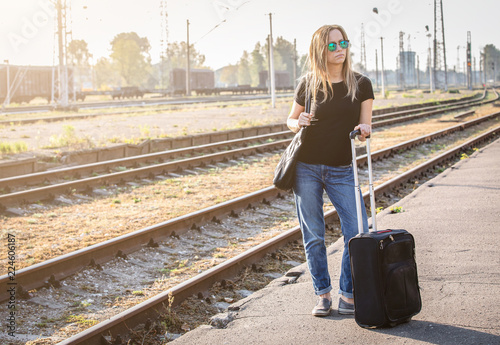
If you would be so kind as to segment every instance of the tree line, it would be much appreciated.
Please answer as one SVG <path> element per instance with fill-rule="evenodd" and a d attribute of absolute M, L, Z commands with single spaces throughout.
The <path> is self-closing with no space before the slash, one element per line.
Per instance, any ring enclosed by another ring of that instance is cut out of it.
<path fill-rule="evenodd" d="M 77 87 L 81 89 L 84 82 L 92 80 L 92 87 L 96 89 L 103 89 L 119 86 L 138 86 L 150 89 L 159 88 L 168 89 L 170 85 L 170 72 L 175 68 L 186 68 L 186 42 L 173 42 L 168 44 L 160 62 L 153 64 L 150 53 L 151 46 L 147 37 L 141 37 L 135 32 L 117 34 L 110 43 L 111 54 L 107 57 L 101 57 L 96 61 L 91 75 L 90 60 L 92 56 L 88 49 L 87 43 L 83 40 L 74 40 L 69 43 L 67 51 L 68 64 L 73 67 Z M 257 42 L 251 51 L 244 51 L 238 61 L 219 70 L 217 76 L 220 83 L 227 85 L 259 85 L 259 72 L 269 70 L 269 46 L 266 39 L 263 43 Z M 294 44 L 280 36 L 274 42 L 274 64 L 275 70 L 288 71 L 292 79 L 293 75 L 294 61 L 296 64 L 297 77 L 302 74 L 306 60 L 306 55 L 296 56 Z M 485 80 L 498 80 L 500 76 L 500 52 L 493 44 L 487 44 L 483 50 Z M 191 68 L 208 68 L 205 64 L 205 55 L 195 49 L 194 45 L 190 45 L 190 54 Z M 360 70 L 364 70 L 358 63 L 356 67 Z"/>
<path fill-rule="evenodd" d="M 110 56 L 97 59 L 91 73 L 90 60 L 92 56 L 88 49 L 87 43 L 83 40 L 74 40 L 69 43 L 67 51 L 68 65 L 73 67 L 78 88 L 82 88 L 83 83 L 92 79 L 93 88 L 104 89 L 117 86 L 138 86 L 151 89 L 158 88 L 164 89 L 170 87 L 170 72 L 175 68 L 186 68 L 186 42 L 173 42 L 168 44 L 158 63 L 153 64 L 150 53 L 151 46 L 147 37 L 141 37 L 135 32 L 117 34 L 110 43 Z M 269 62 L 269 46 L 267 41 L 263 43 L 257 42 L 252 51 L 243 51 L 241 58 L 235 64 L 231 64 L 221 69 L 218 74 L 220 83 L 232 85 L 248 85 L 257 86 L 259 82 L 259 72 L 268 70 Z M 281 37 L 277 37 L 274 43 L 274 64 L 275 70 L 288 71 L 292 78 L 294 67 L 294 56 L 296 65 L 297 76 L 300 76 L 305 60 L 305 56 L 296 57 L 294 44 Z M 191 68 L 208 68 L 205 64 L 205 55 L 195 49 L 194 45 L 190 45 L 190 56 Z"/>

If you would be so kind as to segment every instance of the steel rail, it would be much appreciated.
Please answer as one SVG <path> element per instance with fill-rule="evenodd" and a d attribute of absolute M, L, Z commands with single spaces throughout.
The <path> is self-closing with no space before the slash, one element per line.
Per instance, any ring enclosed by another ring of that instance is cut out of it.
<path fill-rule="evenodd" d="M 430 112 L 439 109 L 449 107 L 450 103 L 454 106 L 469 104 L 473 105 L 475 103 L 482 102 L 486 97 L 486 91 L 480 98 L 476 99 L 461 100 L 457 102 L 447 102 L 432 106 L 424 107 L 416 109 L 411 109 L 394 112 L 386 114 L 376 115 L 373 116 L 372 119 L 374 121 L 384 120 L 403 116 L 415 113 L 416 111 L 421 112 Z"/>
<path fill-rule="evenodd" d="M 89 102 L 81 103 L 76 103 L 69 105 L 77 109 L 92 109 L 107 108 L 130 107 L 140 107 L 158 105 L 180 105 L 206 103 L 242 101 L 268 99 L 268 95 L 257 94 L 252 95 L 239 95 L 219 96 L 210 98 L 206 97 L 201 97 L 188 99 L 184 98 L 168 99 L 149 99 L 118 101 Z M 0 111 L 0 114 L 13 114 L 31 112 L 53 111 L 55 107 L 51 105 L 40 105 L 38 106 L 9 107 L 2 111 Z M 289 97 L 291 93 L 277 94 L 277 98 Z M 17 123 L 16 119 L 11 121 Z M 83 115 L 75 115 L 79 117 Z"/>
<path fill-rule="evenodd" d="M 71 275 L 88 266 L 98 265 L 117 257 L 122 257 L 145 246 L 150 246 L 173 235 L 179 235 L 191 229 L 198 229 L 200 224 L 215 221 L 219 218 L 230 215 L 235 215 L 240 211 L 260 202 L 268 201 L 280 196 L 280 192 L 273 187 L 270 187 L 197 211 L 178 217 L 84 248 L 16 271 L 15 278 L 19 294 L 44 286 L 45 282 L 60 280 Z M 0 285 L 2 289 L 0 293 L 0 302 L 9 299 L 7 290 L 10 279 L 8 275 L 2 275 L 0 279 Z"/>
<path fill-rule="evenodd" d="M 155 174 L 163 174 L 222 161 L 240 156 L 255 154 L 261 151 L 271 151 L 288 145 L 291 139 L 270 143 L 191 158 L 165 163 L 158 164 L 126 171 L 118 172 L 92 177 L 26 190 L 0 195 L 0 209 L 4 209 L 8 206 L 20 201 L 25 202 L 32 202 L 45 199 L 51 200 L 58 194 L 84 190 L 87 191 L 93 186 L 116 182 L 120 183 L 136 178 L 154 177 Z M 39 183 L 41 179 L 48 180 L 51 176 L 66 175 L 72 171 L 78 177 L 81 173 L 102 167 L 112 168 L 124 163 L 137 164 L 152 159 L 162 159 L 169 153 L 175 154 L 196 152 L 197 147 L 188 148 L 144 155 L 97 163 L 88 164 L 79 167 L 67 168 L 48 172 L 44 172 L 0 179 L 0 187 L 8 191 L 11 187 L 25 183 L 33 176 L 33 179 Z M 372 123 L 373 128 L 411 120 L 422 117 L 429 116 L 428 112 L 415 115 Z M 202 150 L 211 149 L 222 146 L 227 146 L 231 143 L 241 143 L 246 142 L 245 138 L 230 141 L 199 146 Z M 273 135 L 286 136 L 288 132 L 284 131 Z M 265 134 L 262 138 L 271 138 L 273 134 Z M 436 111 L 429 112 L 434 115 Z"/>
<path fill-rule="evenodd" d="M 86 164 L 54 170 L 9 177 L 0 179 L 0 188 L 9 189 L 18 186 L 24 186 L 33 185 L 59 178 L 64 178 L 68 176 L 73 176 L 77 178 L 83 175 L 89 175 L 94 173 L 107 171 L 119 167 L 132 167 L 153 162 L 163 162 L 185 156 L 208 152 L 214 152 L 226 147 L 235 147 L 247 145 L 268 140 L 276 140 L 290 137 L 290 131 L 282 131 L 273 133 L 266 134 L 242 138 L 208 144 L 158 152 L 100 162 Z"/>
<path fill-rule="evenodd" d="M 208 144 L 165 151 L 123 158 L 100 162 L 85 164 L 74 167 L 70 167 L 35 173 L 4 178 L 0 179 L 0 188 L 9 191 L 12 187 L 38 184 L 56 178 L 73 175 L 77 178 L 85 174 L 105 171 L 122 166 L 132 166 L 157 160 L 161 162 L 179 156 L 217 150 L 224 146 L 243 145 L 256 141 L 260 141 L 268 139 L 277 139 L 283 137 L 287 137 L 292 134 L 288 131 L 282 131 L 268 134 L 236 139 L 227 141 Z M 433 109 L 437 107 L 443 107 L 444 105 L 420 108 L 406 110 L 372 117 L 376 121 L 380 118 L 395 117 L 391 114 L 397 114 L 402 115 L 407 114 L 424 109 Z M 457 104 L 471 102 L 468 100 L 452 104 Z M 484 93 L 481 99 L 485 97 Z"/>
<path fill-rule="evenodd" d="M 243 268 L 256 262 L 267 254 L 288 243 L 299 238 L 301 234 L 300 226 L 297 226 L 285 232 L 210 269 L 172 288 L 149 299 L 102 322 L 59 343 L 61 345 L 76 345 L 80 344 L 93 345 L 110 344 L 103 336 L 110 336 L 115 337 L 120 334 L 128 333 L 133 328 L 149 319 L 157 318 L 168 304 L 169 298 L 174 297 L 174 305 L 178 304 L 188 297 L 210 288 L 215 282 L 230 278 Z M 374 190 L 375 195 L 384 194 L 396 187 L 401 185 L 415 177 L 424 174 L 435 166 L 451 159 L 466 148 L 473 146 L 500 132 L 500 127 L 478 136 L 457 147 L 450 150 L 378 186 Z M 337 210 L 333 209 L 325 213 L 325 219 L 328 223 L 335 215 Z M 369 195 L 367 191 L 363 196 L 363 200 L 368 200 Z"/>
<path fill-rule="evenodd" d="M 125 255 L 145 246 L 153 244 L 173 234 L 181 234 L 190 229 L 197 228 L 199 224 L 220 218 L 229 214 L 234 214 L 251 205 L 264 200 L 268 201 L 280 196 L 280 192 L 272 186 L 259 191 L 213 206 L 182 216 L 105 241 L 22 269 L 16 272 L 16 281 L 21 292 L 41 287 L 48 281 L 60 280 L 90 265 L 102 264 L 117 256 Z M 442 136 L 471 126 L 481 120 L 486 122 L 487 118 L 481 118 L 405 142 L 373 153 L 372 160 L 382 159 L 400 151 L 414 147 L 419 143 L 425 143 Z M 2 275 L 0 279 L 0 301 L 4 301 L 9 297 L 7 291 L 9 279 L 8 275 Z M 362 155 L 357 159 L 360 166 L 366 162 L 366 155 Z M 492 118 L 499 116 L 500 112 L 488 116 Z"/>
<path fill-rule="evenodd" d="M 20 201 L 25 202 L 31 202 L 48 199 L 53 199 L 57 193 L 70 193 L 73 191 L 89 190 L 92 186 L 101 186 L 113 183 L 123 183 L 127 180 L 131 180 L 137 178 L 153 178 L 156 174 L 160 175 L 172 172 L 177 172 L 184 169 L 191 169 L 194 167 L 202 167 L 208 164 L 212 164 L 238 158 L 242 156 L 252 155 L 267 151 L 271 151 L 286 146 L 290 140 L 280 140 L 275 142 L 211 154 L 148 166 L 125 171 L 116 172 L 99 176 L 90 177 L 74 181 L 70 181 L 42 187 L 0 195 L 0 204 L 4 207 Z"/>
<path fill-rule="evenodd" d="M 372 117 L 372 127 L 374 128 L 391 125 L 424 117 L 430 116 L 474 106 L 479 106 L 497 101 L 500 97 L 494 88 L 492 89 L 495 94 L 495 99 L 485 101 L 486 91 L 481 98 L 454 103 L 451 106 L 447 104 L 425 108 L 421 108 L 421 110 L 426 110 L 425 112 L 411 116 L 410 120 L 405 120 L 407 117 L 400 115 L 405 115 L 406 111 L 399 112 L 399 115 L 391 114 L 380 115 Z M 462 118 L 471 115 L 474 111 L 469 111 L 455 116 L 455 118 Z"/>
<path fill-rule="evenodd" d="M 72 104 L 78 109 L 96 109 L 110 107 L 108 108 L 131 107 L 139 107 L 159 105 L 182 105 L 223 102 L 229 102 L 255 100 L 265 99 L 269 96 L 261 95 L 255 95 L 251 98 L 252 95 L 234 95 L 230 96 L 219 96 L 210 98 L 204 97 L 187 99 L 182 97 L 174 99 L 151 99 L 119 101 L 92 102 Z M 53 105 L 41 105 L 39 106 L 10 107 L 0 112 L 5 115 L 34 112 L 43 112 L 55 110 Z M 35 119 L 17 120 L 11 120 L 7 122 L 22 123 L 29 123 L 40 120 L 49 121 L 58 121 L 77 118 L 91 117 L 93 115 L 79 115 L 56 117 L 51 117 Z M 471 98 L 475 98 L 477 94 L 457 100 L 455 99 L 442 101 L 441 104 L 450 103 L 457 101 L 462 101 Z M 279 94 L 278 97 L 281 98 L 290 96 L 290 94 Z M 436 102 L 427 102 L 426 105 L 431 104 Z M 409 106 L 401 106 L 402 109 Z M 114 115 L 117 113 L 112 113 L 108 115 Z M 99 113 L 99 116 L 104 115 Z"/>

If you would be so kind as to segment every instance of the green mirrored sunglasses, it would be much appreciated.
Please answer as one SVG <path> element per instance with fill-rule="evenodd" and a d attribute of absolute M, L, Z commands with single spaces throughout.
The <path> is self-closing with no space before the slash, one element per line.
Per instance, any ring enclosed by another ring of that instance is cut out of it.
<path fill-rule="evenodd" d="M 349 46 L 349 41 L 347 40 L 343 40 L 338 43 L 338 45 L 343 49 L 347 49 Z M 328 49 L 330 52 L 334 52 L 337 48 L 337 43 L 333 42 L 332 42 L 328 44 Z"/>

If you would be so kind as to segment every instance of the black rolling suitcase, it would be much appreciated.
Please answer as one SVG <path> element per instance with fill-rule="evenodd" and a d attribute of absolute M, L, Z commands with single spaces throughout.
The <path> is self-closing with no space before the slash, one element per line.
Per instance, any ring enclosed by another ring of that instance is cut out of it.
<path fill-rule="evenodd" d="M 359 195 L 359 188 L 354 140 L 359 131 L 354 131 L 350 134 L 353 156 L 353 165 L 355 184 L 359 234 L 349 241 L 349 250 L 353 284 L 353 289 L 355 309 L 355 319 L 360 327 L 375 327 L 393 326 L 408 321 L 421 310 L 421 301 L 415 257 L 415 244 L 413 236 L 404 229 L 376 231 L 376 213 L 373 189 L 370 144 L 370 138 L 367 139 L 367 155 L 369 174 L 370 201 L 372 213 L 372 230 L 364 234 L 361 219 L 361 199 Z"/>

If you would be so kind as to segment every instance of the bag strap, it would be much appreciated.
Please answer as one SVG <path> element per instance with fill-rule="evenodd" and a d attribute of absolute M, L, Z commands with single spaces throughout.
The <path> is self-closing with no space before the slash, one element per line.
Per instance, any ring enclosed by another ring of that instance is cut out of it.
<path fill-rule="evenodd" d="M 310 113 L 312 100 L 312 94 L 310 91 L 309 87 L 310 85 L 306 77 L 305 98 L 305 111 L 306 113 Z"/>

